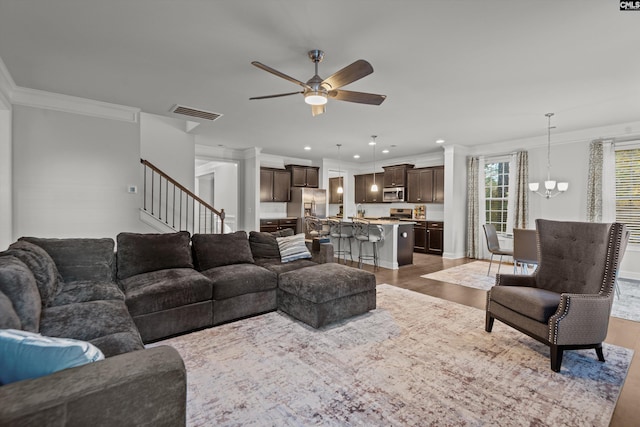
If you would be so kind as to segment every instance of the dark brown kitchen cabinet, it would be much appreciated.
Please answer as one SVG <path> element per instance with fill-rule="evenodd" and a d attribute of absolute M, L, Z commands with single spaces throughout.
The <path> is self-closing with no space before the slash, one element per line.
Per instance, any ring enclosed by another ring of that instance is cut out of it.
<path fill-rule="evenodd" d="M 433 203 L 444 203 L 444 167 L 433 167 L 434 172 L 433 183 Z"/>
<path fill-rule="evenodd" d="M 412 203 L 444 203 L 444 167 L 430 167 L 428 168 L 420 168 L 407 171 L 407 202 Z"/>
<path fill-rule="evenodd" d="M 427 253 L 427 225 L 426 221 L 419 221 L 414 224 L 414 252 Z"/>
<path fill-rule="evenodd" d="M 290 201 L 291 176 L 289 171 L 280 169 L 262 168 L 260 170 L 260 202 L 286 202 Z"/>
<path fill-rule="evenodd" d="M 374 174 L 354 175 L 355 191 L 355 203 L 382 203 L 383 199 L 382 184 L 382 174 L 376 172 L 375 177 L 375 181 L 378 187 L 378 192 L 371 192 L 371 187 L 374 182 Z"/>
<path fill-rule="evenodd" d="M 367 203 L 366 197 L 367 187 L 366 189 L 365 175 L 354 175 L 354 184 L 355 202 L 356 204 L 361 203 Z"/>
<path fill-rule="evenodd" d="M 433 169 L 429 168 L 421 168 L 408 171 L 407 176 L 407 202 L 412 203 L 431 203 L 433 200 Z"/>
<path fill-rule="evenodd" d="M 290 165 L 286 165 L 285 168 L 290 171 L 291 175 L 291 187 L 300 187 L 319 188 L 319 167 L 308 166 Z"/>
<path fill-rule="evenodd" d="M 384 171 L 383 178 L 383 184 L 384 188 L 402 187 L 406 187 L 407 171 L 411 169 L 415 166 L 413 165 L 407 164 L 398 165 L 390 166 L 383 167 Z"/>
<path fill-rule="evenodd" d="M 443 242 L 444 238 L 443 231 L 443 222 L 433 221 L 427 221 L 427 253 L 431 254 L 442 255 L 443 251 Z"/>
<path fill-rule="evenodd" d="M 338 188 L 343 186 L 343 177 L 334 177 L 329 179 L 329 204 L 343 204 L 343 193 L 338 193 Z"/>
<path fill-rule="evenodd" d="M 280 219 L 260 219 L 260 232 L 274 232 L 279 230 L 288 229 L 286 228 L 292 229 L 296 234 L 297 230 L 297 226 L 298 218 L 284 218 Z"/>

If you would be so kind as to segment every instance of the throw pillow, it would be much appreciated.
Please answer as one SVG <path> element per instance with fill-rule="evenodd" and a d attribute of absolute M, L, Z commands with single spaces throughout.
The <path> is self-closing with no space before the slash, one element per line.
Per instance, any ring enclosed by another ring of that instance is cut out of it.
<path fill-rule="evenodd" d="M 175 268 L 194 268 L 193 264 L 190 245 L 190 233 L 185 231 L 175 233 L 157 234 L 120 233 L 117 237 L 117 277 L 121 280 L 136 275 L 153 271 Z"/>
<path fill-rule="evenodd" d="M 0 291 L 10 300 L 14 310 L 20 320 L 21 328 L 28 331 L 38 332 L 42 307 L 41 298 L 34 276 L 30 269 L 18 258 L 11 256 L 2 256 L 0 259 Z"/>
<path fill-rule="evenodd" d="M 41 377 L 61 370 L 78 366 L 104 359 L 103 353 L 95 346 L 87 342 L 65 338 L 55 338 L 43 336 L 39 334 L 13 329 L 0 330 L 0 383 L 6 384 L 27 379 Z"/>
<path fill-rule="evenodd" d="M 277 237 L 276 239 L 279 247 L 281 262 L 285 263 L 299 259 L 308 258 L 313 258 L 305 243 L 305 234 L 297 234 L 297 235 L 285 237 Z"/>
<path fill-rule="evenodd" d="M 195 262 L 199 271 L 204 271 L 213 268 L 227 265 L 247 263 L 253 264 L 254 262 L 246 232 L 244 231 L 236 231 L 238 232 L 225 234 L 195 234 L 192 238 L 192 246 L 194 254 Z"/>
<path fill-rule="evenodd" d="M 279 237 L 293 236 L 294 234 L 293 229 L 284 229 L 274 232 L 263 232 L 251 231 L 249 237 L 249 242 L 254 259 L 263 258 L 280 260 L 280 252 L 276 238 Z"/>
<path fill-rule="evenodd" d="M 47 251 L 41 247 L 28 241 L 20 240 L 10 245 L 3 254 L 11 255 L 16 257 L 26 264 L 33 274 L 41 297 L 42 307 L 48 307 L 52 302 L 59 290 L 59 275 L 58 270 L 54 261 Z"/>

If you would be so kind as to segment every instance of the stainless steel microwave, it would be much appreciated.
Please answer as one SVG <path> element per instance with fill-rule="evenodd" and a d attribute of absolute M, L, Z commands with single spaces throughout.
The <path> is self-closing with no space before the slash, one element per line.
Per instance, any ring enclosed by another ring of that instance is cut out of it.
<path fill-rule="evenodd" d="M 405 187 L 393 187 L 391 188 L 383 188 L 383 202 L 405 202 Z"/>

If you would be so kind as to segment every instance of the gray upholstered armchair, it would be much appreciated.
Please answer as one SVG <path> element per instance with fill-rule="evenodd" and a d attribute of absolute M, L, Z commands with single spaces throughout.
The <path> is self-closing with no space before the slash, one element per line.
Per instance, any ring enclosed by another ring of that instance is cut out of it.
<path fill-rule="evenodd" d="M 491 332 L 495 318 L 550 347 L 551 370 L 560 372 L 563 350 L 594 348 L 600 361 L 605 362 L 601 344 L 606 338 L 617 270 L 628 241 L 628 232 L 624 224 L 616 223 L 611 224 L 551 221 L 538 219 L 536 223 L 538 235 L 538 254 L 539 264 L 535 273 L 530 276 L 501 274 L 497 276 L 495 285 L 487 294 L 485 331 Z"/>

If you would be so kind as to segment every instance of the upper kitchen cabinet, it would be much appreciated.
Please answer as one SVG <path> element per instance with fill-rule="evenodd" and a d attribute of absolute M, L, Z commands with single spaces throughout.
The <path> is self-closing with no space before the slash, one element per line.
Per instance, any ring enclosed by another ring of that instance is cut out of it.
<path fill-rule="evenodd" d="M 338 188 L 343 186 L 343 177 L 334 177 L 329 179 L 329 204 L 343 204 L 343 193 L 338 193 Z"/>
<path fill-rule="evenodd" d="M 383 184 L 384 188 L 403 187 L 407 186 L 407 171 L 413 169 L 414 165 L 408 164 L 400 164 L 402 165 L 387 166 L 383 167 L 384 171 L 383 178 Z"/>
<path fill-rule="evenodd" d="M 407 173 L 407 202 L 414 203 L 444 203 L 444 166 L 436 167 L 422 168 L 409 170 Z"/>
<path fill-rule="evenodd" d="M 319 167 L 308 166 L 290 165 L 286 165 L 285 168 L 290 171 L 291 175 L 291 187 L 300 187 L 319 188 Z"/>
<path fill-rule="evenodd" d="M 355 196 L 355 203 L 383 203 L 382 181 L 381 183 L 382 174 L 376 173 L 375 180 L 378 187 L 378 192 L 371 192 L 370 189 L 374 181 L 374 174 L 354 175 L 354 180 L 355 186 L 354 190 Z"/>
<path fill-rule="evenodd" d="M 288 170 L 265 168 L 260 168 L 260 202 L 286 202 L 290 201 L 291 174 Z"/>

